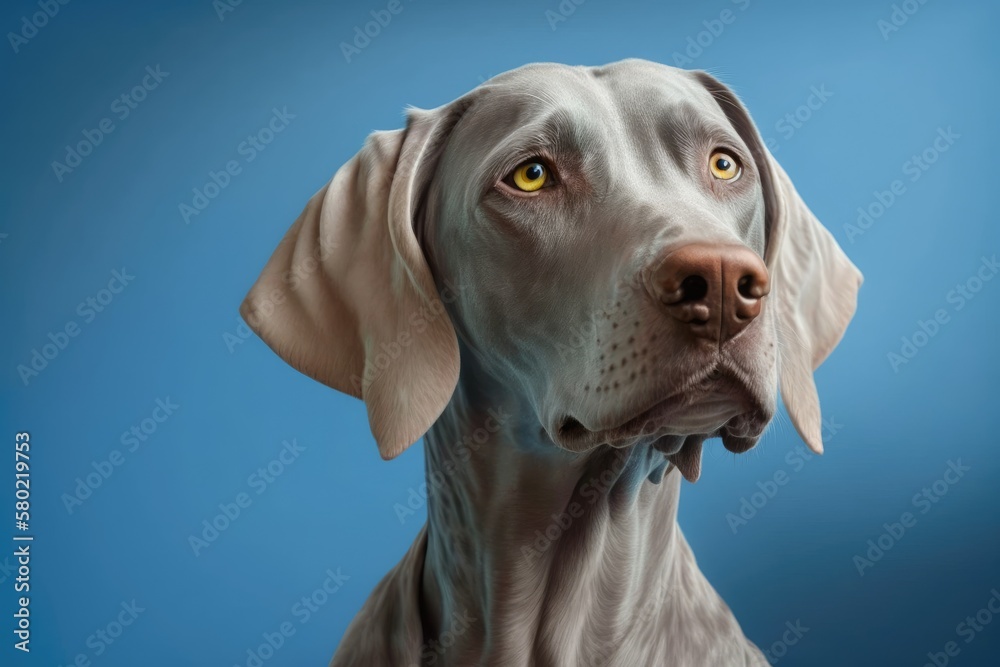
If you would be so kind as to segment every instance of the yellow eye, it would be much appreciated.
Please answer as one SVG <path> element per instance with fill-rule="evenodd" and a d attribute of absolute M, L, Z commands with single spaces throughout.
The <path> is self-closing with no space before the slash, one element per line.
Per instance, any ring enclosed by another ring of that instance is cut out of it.
<path fill-rule="evenodd" d="M 545 166 L 538 162 L 527 162 L 517 167 L 514 171 L 512 179 L 515 186 L 520 190 L 526 192 L 533 192 L 538 190 L 544 186 L 548 180 L 548 172 Z"/>
<path fill-rule="evenodd" d="M 710 167 L 711 171 L 715 177 L 721 180 L 733 180 L 741 174 L 741 169 L 734 157 L 724 152 L 716 151 L 710 156 Z"/>

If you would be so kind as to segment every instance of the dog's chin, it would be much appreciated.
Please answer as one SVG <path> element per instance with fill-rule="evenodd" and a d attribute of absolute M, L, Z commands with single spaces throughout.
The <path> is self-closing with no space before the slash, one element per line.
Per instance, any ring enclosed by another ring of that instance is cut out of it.
<path fill-rule="evenodd" d="M 700 478 L 703 443 L 708 439 L 718 437 L 727 450 L 739 454 L 752 449 L 760 438 L 773 412 L 762 397 L 757 397 L 746 387 L 730 378 L 719 378 L 702 384 L 696 389 L 673 394 L 632 416 L 617 420 L 618 424 L 604 428 L 589 428 L 573 417 L 564 417 L 557 430 L 556 442 L 567 450 L 581 452 L 600 445 L 607 445 L 618 448 L 646 444 L 663 453 L 669 462 L 691 483 Z"/>

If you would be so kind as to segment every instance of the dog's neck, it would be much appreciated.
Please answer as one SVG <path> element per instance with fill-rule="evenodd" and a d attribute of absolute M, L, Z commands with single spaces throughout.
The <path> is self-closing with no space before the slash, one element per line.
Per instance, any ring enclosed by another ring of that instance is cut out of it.
<path fill-rule="evenodd" d="M 471 381 L 465 369 L 452 402 L 425 438 L 428 494 L 427 542 L 420 603 L 426 653 L 437 655 L 443 664 L 527 664 L 608 665 L 651 656 L 620 654 L 626 645 L 669 655 L 667 632 L 683 617 L 690 627 L 692 613 L 703 613 L 713 632 L 725 637 L 728 623 L 742 642 L 743 636 L 730 613 L 699 572 L 676 522 L 681 477 L 675 470 L 662 477 L 666 464 L 663 455 L 646 447 L 615 449 L 604 446 L 583 455 L 559 451 L 543 432 L 528 405 L 496 398 L 502 391 L 483 390 L 483 377 Z"/>

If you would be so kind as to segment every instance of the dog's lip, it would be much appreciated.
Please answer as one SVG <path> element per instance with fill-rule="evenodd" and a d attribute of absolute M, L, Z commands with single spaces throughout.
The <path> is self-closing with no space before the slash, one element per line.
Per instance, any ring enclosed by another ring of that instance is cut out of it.
<path fill-rule="evenodd" d="M 744 453 L 754 447 L 764 432 L 767 422 L 762 410 L 742 413 L 730 419 L 720 433 L 724 447 L 731 452 L 738 454 Z"/>
<path fill-rule="evenodd" d="M 558 428 L 558 440 L 572 449 L 608 444 L 612 446 L 626 446 L 645 436 L 657 436 L 654 446 L 661 442 L 659 449 L 669 456 L 677 453 L 696 435 L 702 439 L 721 436 L 726 449 L 735 453 L 743 453 L 755 445 L 767 421 L 765 408 L 740 381 L 728 373 L 713 368 L 683 384 L 682 388 L 656 400 L 652 404 L 611 427 L 590 429 L 572 416 L 565 416 Z M 670 434 L 663 426 L 657 424 L 658 419 L 683 410 L 687 418 L 705 417 L 706 421 L 681 433 Z M 712 392 L 725 402 L 725 411 L 719 411 L 718 406 L 704 400 L 704 396 L 692 399 L 691 393 L 701 383 L 712 382 Z M 664 436 L 681 439 L 674 452 L 667 452 L 662 447 Z M 646 430 L 651 423 L 654 428 Z"/>
<path fill-rule="evenodd" d="M 683 400 L 679 394 L 674 394 L 656 402 L 651 406 L 642 410 L 638 414 L 623 421 L 616 426 L 592 430 L 588 428 L 575 418 L 568 416 L 563 420 L 558 430 L 560 440 L 566 443 L 581 446 L 594 446 L 602 444 L 617 445 L 648 434 L 643 432 L 646 425 L 658 415 L 665 413 L 683 404 Z"/>

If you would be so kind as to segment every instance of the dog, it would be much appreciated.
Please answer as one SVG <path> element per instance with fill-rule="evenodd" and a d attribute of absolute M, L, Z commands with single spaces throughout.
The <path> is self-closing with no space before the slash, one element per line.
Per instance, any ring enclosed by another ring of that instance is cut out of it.
<path fill-rule="evenodd" d="M 376 588 L 346 631 L 331 666 L 486 665 L 736 666 L 768 664 L 699 569 L 676 522 L 680 479 L 698 480 L 704 441 L 717 437 L 731 453 L 752 449 L 776 412 L 777 390 L 797 431 L 812 450 L 822 452 L 820 405 L 812 373 L 837 345 L 854 313 L 862 275 L 807 207 L 768 150 L 735 93 L 709 74 L 632 59 L 600 67 L 531 64 L 494 77 L 451 103 L 429 111 L 410 108 L 404 130 L 375 132 L 310 202 L 279 245 L 240 309 L 246 322 L 284 361 L 327 386 L 363 399 L 380 455 L 391 460 L 424 435 L 428 484 L 428 520 L 408 552 Z"/>

